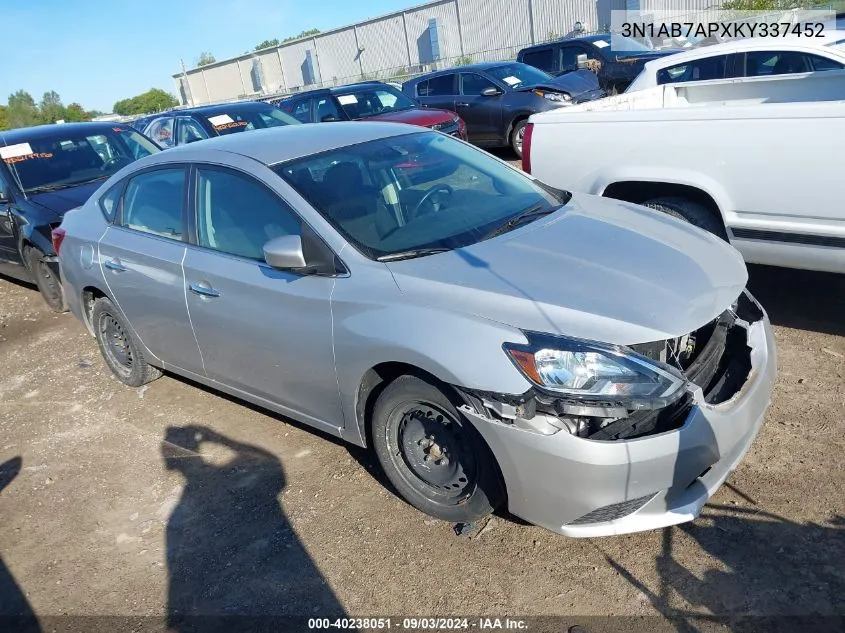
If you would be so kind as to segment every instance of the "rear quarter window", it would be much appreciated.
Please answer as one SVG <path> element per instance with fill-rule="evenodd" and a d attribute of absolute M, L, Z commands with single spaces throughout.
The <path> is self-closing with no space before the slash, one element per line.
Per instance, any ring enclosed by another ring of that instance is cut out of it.
<path fill-rule="evenodd" d="M 114 223 L 117 213 L 119 205 L 119 202 L 123 187 L 123 183 L 120 183 L 110 188 L 104 195 L 100 197 L 99 206 L 106 220 L 110 223 Z"/>

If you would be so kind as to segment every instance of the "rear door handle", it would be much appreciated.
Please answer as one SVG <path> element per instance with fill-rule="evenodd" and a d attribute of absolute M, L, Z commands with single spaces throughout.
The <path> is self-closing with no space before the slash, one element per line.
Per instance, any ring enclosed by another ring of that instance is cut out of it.
<path fill-rule="evenodd" d="M 221 293 L 204 282 L 200 283 L 193 283 L 189 285 L 189 289 L 194 293 L 200 295 L 204 297 L 219 297 Z"/>
<path fill-rule="evenodd" d="M 471 103 L 459 102 L 455 104 L 458 107 L 470 107 Z"/>
<path fill-rule="evenodd" d="M 117 272 L 123 272 L 127 270 L 127 268 L 123 266 L 119 259 L 115 258 L 111 258 L 113 259 L 107 260 L 103 265 L 110 270 Z"/>

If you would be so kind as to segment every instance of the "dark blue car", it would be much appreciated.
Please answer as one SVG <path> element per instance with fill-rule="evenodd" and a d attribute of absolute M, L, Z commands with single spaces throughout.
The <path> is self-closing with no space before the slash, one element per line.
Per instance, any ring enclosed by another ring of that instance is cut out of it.
<path fill-rule="evenodd" d="M 46 125 L 0 132 L 0 274 L 36 284 L 50 308 L 57 311 L 63 310 L 64 304 L 57 262 L 51 239 L 51 231 L 59 225 L 65 212 L 82 205 L 104 180 L 131 162 L 160 150 L 158 146 L 138 131 L 122 124 L 90 122 Z"/>
<path fill-rule="evenodd" d="M 555 77 L 526 64 L 515 62 L 487 62 L 453 68 L 416 77 L 403 84 L 403 92 L 427 106 L 454 111 L 465 121 L 470 142 L 483 147 L 511 147 L 521 157 L 525 125 L 529 116 L 534 113 L 602 97 L 606 94 L 600 88 L 595 74 L 586 70 Z"/>

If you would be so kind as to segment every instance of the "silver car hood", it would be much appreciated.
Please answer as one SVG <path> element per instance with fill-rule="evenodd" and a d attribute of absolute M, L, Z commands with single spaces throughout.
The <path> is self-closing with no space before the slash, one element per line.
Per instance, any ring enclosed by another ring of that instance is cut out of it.
<path fill-rule="evenodd" d="M 625 345 L 677 337 L 697 329 L 731 306 L 746 285 L 747 272 L 740 254 L 723 240 L 681 221 L 640 206 L 577 193 L 561 211 L 502 235 L 458 250 L 387 264 L 402 292 L 411 300 L 453 311 L 468 313 L 526 330 L 553 333 Z"/>

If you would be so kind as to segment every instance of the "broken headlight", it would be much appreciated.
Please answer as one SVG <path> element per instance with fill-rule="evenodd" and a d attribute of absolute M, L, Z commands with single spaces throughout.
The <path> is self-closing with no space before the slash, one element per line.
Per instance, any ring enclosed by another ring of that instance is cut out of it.
<path fill-rule="evenodd" d="M 505 351 L 526 377 L 542 389 L 580 400 L 619 403 L 629 409 L 648 409 L 664 407 L 682 395 L 687 381 L 679 371 L 669 366 L 636 353 L 628 348 L 569 338 L 528 332 L 529 345 L 504 344 Z"/>

